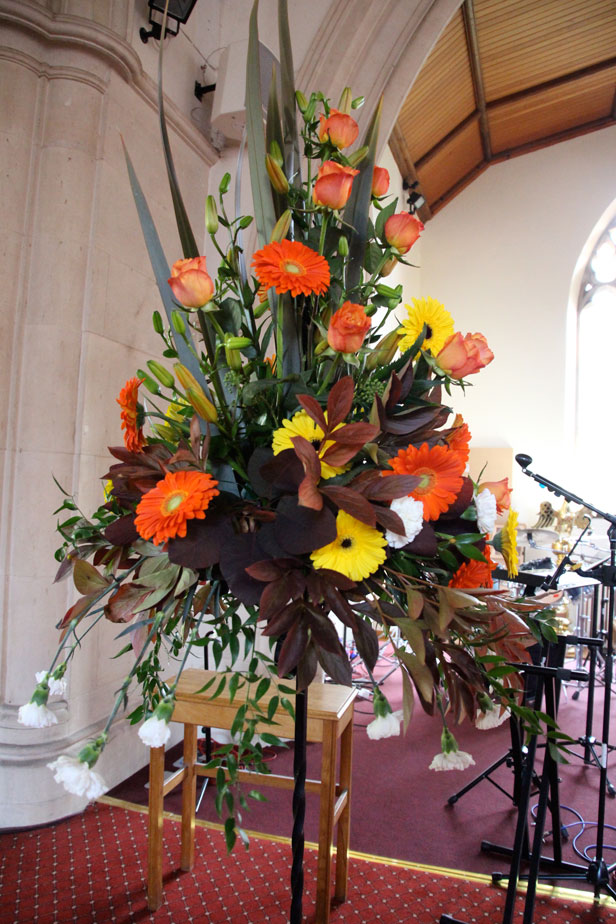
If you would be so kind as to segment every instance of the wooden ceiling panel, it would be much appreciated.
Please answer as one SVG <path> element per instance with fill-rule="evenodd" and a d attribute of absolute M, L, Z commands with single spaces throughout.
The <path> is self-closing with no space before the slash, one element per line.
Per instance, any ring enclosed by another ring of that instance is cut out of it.
<path fill-rule="evenodd" d="M 411 183 L 417 175 L 426 203 L 426 220 L 492 162 L 616 123 L 616 0 L 464 0 L 431 52 L 404 103 L 391 138 L 391 149 L 403 176 Z"/>
<path fill-rule="evenodd" d="M 467 55 L 463 19 L 459 10 L 445 30 L 428 58 L 400 112 L 397 125 L 406 140 L 411 158 L 416 161 L 435 145 L 439 140 L 473 112 L 475 105 L 471 73 Z"/>
<path fill-rule="evenodd" d="M 488 116 L 493 150 L 495 155 L 516 147 L 543 140 L 545 144 L 552 138 L 577 127 L 603 119 L 609 120 L 613 103 L 616 78 L 616 67 L 607 71 L 538 92 L 489 107 Z"/>
<path fill-rule="evenodd" d="M 572 71 L 592 66 L 616 54 L 616 3 L 612 0 L 474 0 L 475 16 L 486 98 L 488 102 L 562 76 Z"/>
<path fill-rule="evenodd" d="M 417 173 L 421 190 L 431 207 L 436 203 L 465 176 L 480 168 L 483 162 L 483 153 L 478 122 L 473 120 L 451 138 L 424 162 L 417 165 Z"/>

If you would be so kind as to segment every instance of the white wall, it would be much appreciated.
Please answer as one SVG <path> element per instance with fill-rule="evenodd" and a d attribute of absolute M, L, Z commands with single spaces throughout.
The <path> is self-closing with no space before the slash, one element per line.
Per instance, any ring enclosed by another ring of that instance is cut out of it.
<path fill-rule="evenodd" d="M 575 470 L 570 423 L 572 412 L 570 387 L 573 370 L 567 367 L 567 313 L 571 282 L 578 257 L 595 224 L 616 196 L 615 166 L 616 128 L 610 127 L 491 167 L 429 222 L 421 240 L 421 289 L 444 303 L 453 316 L 457 330 L 483 332 L 495 354 L 493 363 L 472 380 L 477 384 L 455 403 L 469 424 L 475 446 L 510 446 L 515 453 L 526 452 L 534 458 L 534 470 L 593 502 L 592 473 Z M 559 502 L 515 468 L 514 483 L 516 504 L 523 520 L 534 523 L 541 500 Z"/>

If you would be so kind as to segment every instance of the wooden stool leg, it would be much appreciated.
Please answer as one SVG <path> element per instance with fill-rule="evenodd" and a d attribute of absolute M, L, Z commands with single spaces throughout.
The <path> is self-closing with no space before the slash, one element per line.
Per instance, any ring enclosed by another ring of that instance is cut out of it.
<path fill-rule="evenodd" d="M 335 898 L 341 902 L 345 901 L 347 895 L 348 859 L 350 828 L 350 806 L 353 739 L 353 718 L 351 712 L 351 717 L 341 736 L 340 753 L 340 792 L 347 792 L 346 803 L 338 819 L 336 861 Z"/>
<path fill-rule="evenodd" d="M 149 789 L 148 850 L 147 904 L 150 911 L 158 910 L 162 902 L 162 857 L 163 835 L 163 795 L 165 747 L 150 748 Z"/>
<path fill-rule="evenodd" d="M 336 723 L 324 721 L 323 726 L 323 748 L 321 774 L 319 835 L 318 850 L 316 917 L 316 924 L 328 924 L 330 915 L 332 854 L 336 779 Z"/>
<path fill-rule="evenodd" d="M 194 863 L 195 847 L 195 818 L 196 784 L 195 764 L 197 755 L 197 725 L 184 724 L 184 748 L 183 752 L 184 768 L 184 777 L 182 787 L 182 814 L 181 837 L 181 869 L 186 871 L 191 869 Z"/>

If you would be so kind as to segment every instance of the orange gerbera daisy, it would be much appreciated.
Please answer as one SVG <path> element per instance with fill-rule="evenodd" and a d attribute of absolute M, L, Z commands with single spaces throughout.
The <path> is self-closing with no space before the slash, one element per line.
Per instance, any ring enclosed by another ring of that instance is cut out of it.
<path fill-rule="evenodd" d="M 167 472 L 164 479 L 157 483 L 156 487 L 145 494 L 138 505 L 135 526 L 140 535 L 147 540 L 151 538 L 156 546 L 170 538 L 186 536 L 187 520 L 195 518 L 203 520 L 211 499 L 220 493 L 216 488 L 218 481 L 206 473 L 194 471 Z"/>
<path fill-rule="evenodd" d="M 425 443 L 418 448 L 411 445 L 406 449 L 400 450 L 397 456 L 389 460 L 389 464 L 395 473 L 414 475 L 421 477 L 420 483 L 409 495 L 424 503 L 424 520 L 435 520 L 455 501 L 463 482 L 462 476 L 466 463 L 463 457 L 448 447 L 438 445 L 431 448 Z"/>
<path fill-rule="evenodd" d="M 122 429 L 125 430 L 124 437 L 124 442 L 127 449 L 133 452 L 139 452 L 145 444 L 145 439 L 141 427 L 142 413 L 138 404 L 138 389 L 144 380 L 135 377 L 128 380 L 122 389 L 118 398 L 116 399 L 121 408 Z"/>
<path fill-rule="evenodd" d="M 268 289 L 273 287 L 278 294 L 290 292 L 293 297 L 301 294 L 308 295 L 312 293 L 324 294 L 329 286 L 330 278 L 330 270 L 326 259 L 300 242 L 284 240 L 280 242 L 270 243 L 255 253 L 252 264 L 259 282 Z"/>
<path fill-rule="evenodd" d="M 450 449 L 457 452 L 460 456 L 464 458 L 465 463 L 468 462 L 470 453 L 469 446 L 471 439 L 471 434 L 467 424 L 464 421 L 461 415 L 457 414 L 454 420 L 452 428 L 452 432 L 446 439 L 446 443 Z"/>
<path fill-rule="evenodd" d="M 484 552 L 485 557 L 488 558 L 486 562 L 471 560 L 462 564 L 454 574 L 448 586 L 460 588 L 493 588 L 493 581 L 491 576 L 491 572 L 497 565 L 491 561 L 489 547 L 486 545 Z"/>

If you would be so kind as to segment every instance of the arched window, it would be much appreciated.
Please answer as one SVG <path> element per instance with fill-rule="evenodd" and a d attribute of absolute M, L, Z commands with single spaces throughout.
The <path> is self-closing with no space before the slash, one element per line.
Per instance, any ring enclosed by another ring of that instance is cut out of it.
<path fill-rule="evenodd" d="M 606 505 L 610 513 L 616 509 L 616 208 L 610 220 L 599 235 L 582 271 L 577 308 L 577 378 L 576 431 L 578 458 L 590 479 L 587 483 L 592 486 L 595 503 Z"/>

